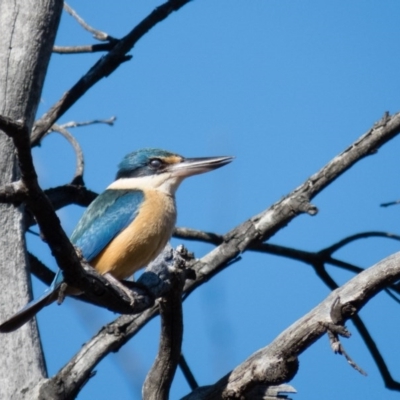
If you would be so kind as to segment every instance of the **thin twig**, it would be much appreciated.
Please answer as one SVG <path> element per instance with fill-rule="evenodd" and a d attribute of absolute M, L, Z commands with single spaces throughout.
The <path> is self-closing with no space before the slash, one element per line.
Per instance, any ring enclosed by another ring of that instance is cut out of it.
<path fill-rule="evenodd" d="M 400 241 L 400 236 L 392 233 L 387 232 L 373 231 L 364 232 L 352 235 L 347 237 L 328 247 L 324 249 L 319 252 L 321 254 L 328 254 L 330 255 L 346 245 L 354 241 L 365 238 L 376 237 L 390 238 L 395 240 Z"/>
<path fill-rule="evenodd" d="M 53 280 L 56 274 L 52 271 L 34 255 L 32 253 L 28 252 L 29 262 L 31 273 L 34 274 L 37 278 L 48 286 L 50 286 L 50 285 Z"/>
<path fill-rule="evenodd" d="M 394 205 L 400 204 L 400 200 L 396 200 L 398 201 L 394 201 L 385 203 L 381 203 L 380 206 L 382 207 L 386 207 Z"/>
<path fill-rule="evenodd" d="M 47 134 L 50 132 L 56 132 L 62 135 L 72 146 L 74 150 L 76 158 L 76 167 L 74 176 L 71 182 L 72 184 L 84 186 L 83 176 L 84 172 L 84 158 L 82 149 L 79 143 L 71 133 L 66 129 L 60 125 L 54 124 L 51 129 Z"/>
<path fill-rule="evenodd" d="M 365 269 L 341 260 L 331 257 L 330 253 L 336 249 L 333 248 L 340 244 L 344 245 L 358 239 L 374 237 L 382 237 L 396 240 L 400 240 L 400 236 L 392 233 L 375 231 L 376 232 L 366 232 L 352 235 L 326 248 L 316 252 L 307 251 L 270 243 L 254 243 L 250 245 L 247 250 L 252 251 L 280 256 L 302 262 L 314 267 L 320 263 L 332 265 L 354 273 L 359 273 Z M 173 236 L 182 239 L 199 241 L 216 245 L 223 243 L 225 237 L 214 233 L 206 232 L 190 228 L 176 227 Z M 391 289 L 396 292 L 400 293 L 400 288 L 395 285 L 391 285 Z"/>
<path fill-rule="evenodd" d="M 357 364 L 349 355 L 345 350 L 337 334 L 336 334 L 330 330 L 327 330 L 327 332 L 331 347 L 334 353 L 343 355 L 348 362 L 350 366 L 351 366 L 357 371 L 363 375 L 367 377 L 367 373 L 360 367 Z"/>
<path fill-rule="evenodd" d="M 359 315 L 352 315 L 351 318 L 353 323 L 360 334 L 363 340 L 374 360 L 376 364 L 387 387 L 394 390 L 400 390 L 400 382 L 394 380 L 385 361 L 374 340 Z M 332 292 L 337 290 L 339 287 L 337 283 L 333 279 L 325 270 L 325 274 L 321 274 L 319 275 L 326 285 L 330 288 Z M 365 270 L 361 273 L 364 274 L 369 270 Z M 388 283 L 387 286 L 393 286 L 393 284 Z"/>
<path fill-rule="evenodd" d="M 179 366 L 191 390 L 194 390 L 199 387 L 199 386 L 183 354 L 181 353 L 179 361 Z"/>
<path fill-rule="evenodd" d="M 68 13 L 86 30 L 91 33 L 92 33 L 93 37 L 101 41 L 110 41 L 115 40 L 115 39 L 106 33 L 102 31 L 96 29 L 92 27 L 88 24 L 77 14 L 75 10 L 73 10 L 64 0 L 64 10 Z"/>
<path fill-rule="evenodd" d="M 96 124 L 105 124 L 113 127 L 115 120 L 116 122 L 116 118 L 117 117 L 113 116 L 107 119 L 97 119 L 86 121 L 79 122 L 73 121 L 68 122 L 60 125 L 57 126 L 59 126 L 66 129 L 80 127 Z"/>

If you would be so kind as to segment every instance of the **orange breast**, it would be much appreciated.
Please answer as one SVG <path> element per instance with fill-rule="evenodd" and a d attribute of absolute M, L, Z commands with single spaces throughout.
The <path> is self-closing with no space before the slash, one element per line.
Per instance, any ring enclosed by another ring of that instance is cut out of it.
<path fill-rule="evenodd" d="M 109 272 L 116 278 L 120 280 L 129 277 L 136 271 L 144 267 L 152 261 L 162 250 L 170 238 L 176 221 L 176 212 L 175 201 L 173 197 L 157 190 L 145 190 L 145 200 L 139 210 L 138 214 L 132 223 L 107 245 L 104 249 L 90 264 L 100 273 L 103 274 Z"/>

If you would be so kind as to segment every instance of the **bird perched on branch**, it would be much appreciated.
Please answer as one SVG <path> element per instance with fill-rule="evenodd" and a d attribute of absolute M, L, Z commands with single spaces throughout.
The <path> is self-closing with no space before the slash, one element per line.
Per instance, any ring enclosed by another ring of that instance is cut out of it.
<path fill-rule="evenodd" d="M 162 251 L 172 234 L 177 215 L 174 195 L 180 183 L 187 177 L 216 169 L 232 161 L 232 157 L 185 158 L 179 155 L 158 149 L 147 148 L 126 155 L 120 164 L 116 180 L 89 205 L 72 234 L 71 241 L 81 252 L 83 256 L 96 270 L 114 283 L 128 277 L 151 262 Z M 62 271 L 59 271 L 50 287 L 40 298 L 29 303 L 22 309 L 0 325 L 0 332 L 10 332 L 20 327 L 44 307 L 57 299 L 63 279 Z"/>

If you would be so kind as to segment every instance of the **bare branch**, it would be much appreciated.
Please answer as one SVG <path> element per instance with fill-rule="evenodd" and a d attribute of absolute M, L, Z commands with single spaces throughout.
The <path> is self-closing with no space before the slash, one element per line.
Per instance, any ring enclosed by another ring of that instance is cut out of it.
<path fill-rule="evenodd" d="M 345 357 L 349 364 L 351 366 L 357 371 L 363 375 L 367 377 L 367 373 L 360 367 L 352 359 L 345 350 L 344 347 L 340 341 L 337 334 L 333 333 L 332 331 L 328 329 L 327 332 L 331 347 L 334 353 L 343 355 Z"/>
<path fill-rule="evenodd" d="M 117 117 L 113 116 L 107 119 L 98 119 L 80 122 L 73 121 L 60 125 L 59 126 L 66 129 L 80 127 L 96 124 L 106 124 L 113 127 L 115 120 L 116 122 L 116 118 Z"/>
<path fill-rule="evenodd" d="M 100 275 L 80 259 L 64 232 L 48 198 L 39 186 L 32 158 L 28 129 L 19 123 L 0 116 L 0 123 L 5 133 L 12 138 L 16 149 L 21 176 L 21 184 L 25 187 L 27 192 L 26 203 L 36 220 L 46 241 L 51 249 L 59 267 L 62 269 L 66 283 L 85 292 L 89 299 L 113 311 L 124 313 L 132 313 L 139 312 L 153 304 L 154 300 L 146 291 L 140 288 L 135 288 L 136 304 L 132 308 L 131 300 L 122 290 L 110 284 L 107 279 Z"/>
<path fill-rule="evenodd" d="M 182 372 L 192 391 L 193 390 L 194 390 L 199 387 L 199 386 L 183 354 L 181 353 L 179 361 L 179 365 Z"/>
<path fill-rule="evenodd" d="M 32 148 L 39 144 L 44 134 L 58 119 L 62 115 L 84 94 L 96 83 L 101 79 L 109 75 L 113 72 L 124 62 L 131 58 L 127 54 L 140 39 L 150 30 L 160 22 L 167 18 L 173 12 L 178 10 L 189 2 L 189 0 L 170 0 L 155 9 L 130 32 L 125 37 L 121 39 L 111 51 L 100 59 L 70 90 L 66 92 L 58 102 L 35 123 L 31 139 Z"/>
<path fill-rule="evenodd" d="M 31 269 L 31 273 L 33 274 L 44 283 L 49 286 L 53 280 L 56 274 L 52 271 L 45 265 L 34 255 L 32 253 L 28 253 L 30 269 Z"/>
<path fill-rule="evenodd" d="M 316 210 L 308 205 L 310 199 L 322 190 L 356 162 L 376 150 L 396 135 L 400 130 L 400 114 L 396 114 L 384 123 L 376 125 L 346 150 L 334 159 L 297 189 L 265 211 L 238 226 L 224 236 L 224 241 L 217 247 L 201 259 L 194 262 L 192 267 L 196 274 L 196 279 L 186 283 L 185 294 L 190 293 L 224 268 L 241 253 L 260 241 L 273 235 L 277 230 L 286 225 L 297 215 L 308 210 L 312 212 Z M 137 316 L 121 316 L 112 323 L 103 328 L 101 332 L 91 339 L 74 358 L 74 363 L 87 365 L 88 370 L 92 370 L 105 355 L 112 351 L 116 351 L 132 337 L 150 320 L 158 313 L 157 307 L 153 306 Z M 292 344 L 298 350 L 292 354 L 298 354 L 324 333 L 325 329 L 319 323 L 314 325 L 315 331 L 306 326 L 304 331 L 301 331 L 304 318 L 296 326 L 304 336 L 299 343 Z M 370 286 L 367 281 L 362 281 L 365 287 L 356 303 L 359 307 L 364 304 L 360 299 L 365 302 L 379 290 L 394 282 L 395 278 L 388 272 L 377 286 L 371 280 L 371 285 L 376 291 L 369 290 Z M 293 375 L 297 367 L 297 355 L 281 361 L 281 352 L 278 357 L 265 368 L 275 367 L 285 372 L 287 377 Z M 272 354 L 274 358 L 280 346 L 274 342 L 273 346 L 267 348 L 266 354 Z M 353 278 L 352 282 L 360 276 L 369 276 L 367 270 Z M 285 350 L 285 343 L 282 339 L 280 343 Z M 111 335 L 107 332 L 118 332 L 118 335 Z M 340 295 L 342 300 L 348 297 Z M 288 337 L 284 331 L 283 337 Z"/>
<path fill-rule="evenodd" d="M 354 241 L 365 238 L 376 237 L 390 238 L 395 240 L 400 241 L 400 236 L 392 233 L 375 231 L 371 231 L 369 232 L 364 232 L 356 234 L 349 236 L 330 246 L 320 251 L 319 253 L 322 254 L 330 255 L 346 245 Z"/>
<path fill-rule="evenodd" d="M 381 203 L 380 206 L 382 207 L 386 207 L 394 205 L 400 204 L 400 200 L 398 200 L 394 201 L 385 203 Z"/>
<path fill-rule="evenodd" d="M 93 37 L 101 41 L 106 41 L 115 40 L 115 39 L 106 33 L 102 31 L 96 29 L 92 27 L 83 20 L 65 1 L 64 3 L 64 10 L 72 16 L 84 29 L 93 34 Z"/>
<path fill-rule="evenodd" d="M 159 300 L 159 310 L 161 318 L 161 332 L 158 352 L 156 359 L 147 376 L 143 385 L 142 394 L 143 399 L 150 400 L 167 399 L 175 372 L 179 362 L 183 335 L 182 293 L 186 277 L 185 273 L 178 264 L 179 262 L 184 265 L 184 262 L 177 259 L 175 262 L 175 272 L 172 276 L 172 283 L 170 291 Z"/>
<path fill-rule="evenodd" d="M 74 204 L 87 207 L 97 196 L 97 193 L 94 192 L 81 185 L 69 184 L 53 188 L 47 189 L 44 191 L 51 203 L 54 209 L 57 210 L 64 207 L 68 205 Z"/>
<path fill-rule="evenodd" d="M 92 53 L 112 50 L 115 46 L 117 42 L 108 42 L 110 43 L 105 43 L 89 45 L 71 46 L 53 46 L 53 51 L 54 53 L 63 54 L 69 54 L 88 53 Z"/>
<path fill-rule="evenodd" d="M 135 326 L 140 329 L 143 319 L 151 318 L 157 314 L 158 310 L 158 303 L 137 316 L 133 316 L 133 319 L 127 319 L 127 316 L 121 316 L 114 322 L 104 327 L 93 340 L 84 345 L 78 353 L 52 378 L 45 382 L 41 388 L 42 393 L 53 393 L 54 390 L 59 389 L 51 400 L 74 398 L 90 376 L 93 369 L 110 351 L 117 351 L 119 347 L 129 339 L 130 330 Z M 169 293 L 174 296 L 174 282 L 178 281 L 183 288 L 183 283 L 179 279 L 186 279 L 190 274 L 190 270 L 179 269 L 179 271 L 170 267 L 176 265 L 176 254 L 169 245 L 149 266 L 138 280 L 138 284 L 144 287 L 156 298 L 167 295 Z M 180 351 L 180 343 L 178 348 L 173 351 L 178 353 L 176 363 L 178 363 Z M 176 330 L 173 335 L 177 334 Z M 101 341 L 105 339 L 105 343 Z M 63 390 L 59 390 L 62 386 Z M 178 257 L 178 262 L 181 262 Z"/>
<path fill-rule="evenodd" d="M 54 124 L 51 129 L 52 132 L 56 132 L 60 134 L 67 139 L 67 140 L 72 146 L 74 150 L 76 157 L 76 167 L 74 176 L 72 180 L 72 184 L 84 186 L 83 176 L 84 170 L 84 158 L 82 150 L 80 145 L 71 133 L 66 129 L 60 125 Z M 50 131 L 48 131 L 47 136 Z"/>
<path fill-rule="evenodd" d="M 187 400 L 200 399 L 239 398 L 246 395 L 246 391 L 254 384 L 275 384 L 289 380 L 296 372 L 296 362 L 298 355 L 311 345 L 326 332 L 326 323 L 333 323 L 331 316 L 331 309 L 339 296 L 342 307 L 342 319 L 345 320 L 351 317 L 349 309 L 358 311 L 375 295 L 384 287 L 400 278 L 400 253 L 396 253 L 356 276 L 340 288 L 334 291 L 319 305 L 283 332 L 268 346 L 257 351 L 243 363 L 215 384 L 202 389 L 200 397 L 194 392 L 183 398 Z"/>
<path fill-rule="evenodd" d="M 44 192 L 53 206 L 54 210 L 57 210 L 69 205 L 73 204 L 86 207 L 97 197 L 97 193 L 94 192 L 81 185 L 69 184 L 61 186 L 44 190 Z M 25 217 L 25 224 L 27 228 L 28 228 L 36 224 L 36 219 L 35 221 L 34 216 L 28 208 Z M 0 201 L 3 201 L 3 190 L 0 190 Z M 26 200 L 25 196 L 22 200 Z M 17 201 L 13 199 L 9 201 Z"/>
<path fill-rule="evenodd" d="M 191 290 L 203 283 L 203 279 L 208 279 L 209 274 L 222 270 L 228 262 L 236 257 L 255 243 L 268 239 L 298 215 L 305 212 L 316 213 L 316 208 L 310 205 L 310 200 L 358 161 L 367 156 L 376 152 L 378 148 L 397 135 L 400 131 L 400 112 L 390 117 L 385 114 L 384 119 L 378 123 L 343 152 L 337 156 L 324 167 L 291 193 L 273 205 L 263 212 L 238 226 L 224 236 L 224 242 L 194 264 L 193 268 L 197 276 L 196 283 L 192 286 Z"/>
<path fill-rule="evenodd" d="M 358 315 L 354 315 L 354 310 L 350 306 L 352 317 L 352 321 L 360 334 L 364 342 L 372 356 L 379 370 L 387 388 L 394 390 L 400 390 L 400 384 L 394 380 L 383 357 L 370 333 L 361 319 Z M 339 287 L 329 274 L 327 272 L 322 263 L 316 271 L 325 284 L 334 292 Z M 335 316 L 332 312 L 334 308 L 335 304 L 334 304 L 331 311 L 331 317 L 334 323 L 342 322 L 337 315 L 337 309 Z M 393 287 L 396 285 L 388 284 L 387 287 Z"/>

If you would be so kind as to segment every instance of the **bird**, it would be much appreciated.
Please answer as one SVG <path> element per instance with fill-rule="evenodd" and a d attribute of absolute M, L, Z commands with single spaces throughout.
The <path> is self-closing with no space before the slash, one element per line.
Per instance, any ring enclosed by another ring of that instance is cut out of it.
<path fill-rule="evenodd" d="M 231 162 L 233 157 L 229 156 L 194 158 L 185 158 L 175 153 L 155 148 L 146 148 L 127 154 L 119 164 L 115 180 L 86 209 L 70 237 L 71 242 L 89 264 L 113 283 L 118 282 L 131 276 L 138 270 L 144 267 L 157 257 L 171 238 L 177 217 L 175 194 L 182 181 L 187 177 L 214 170 Z M 10 332 L 19 328 L 36 315 L 41 309 L 57 300 L 63 281 L 63 272 L 59 269 L 52 283 L 42 296 L 32 301 L 0 325 L 0 332 Z M 67 293 L 73 293 L 74 288 L 70 289 Z"/>

